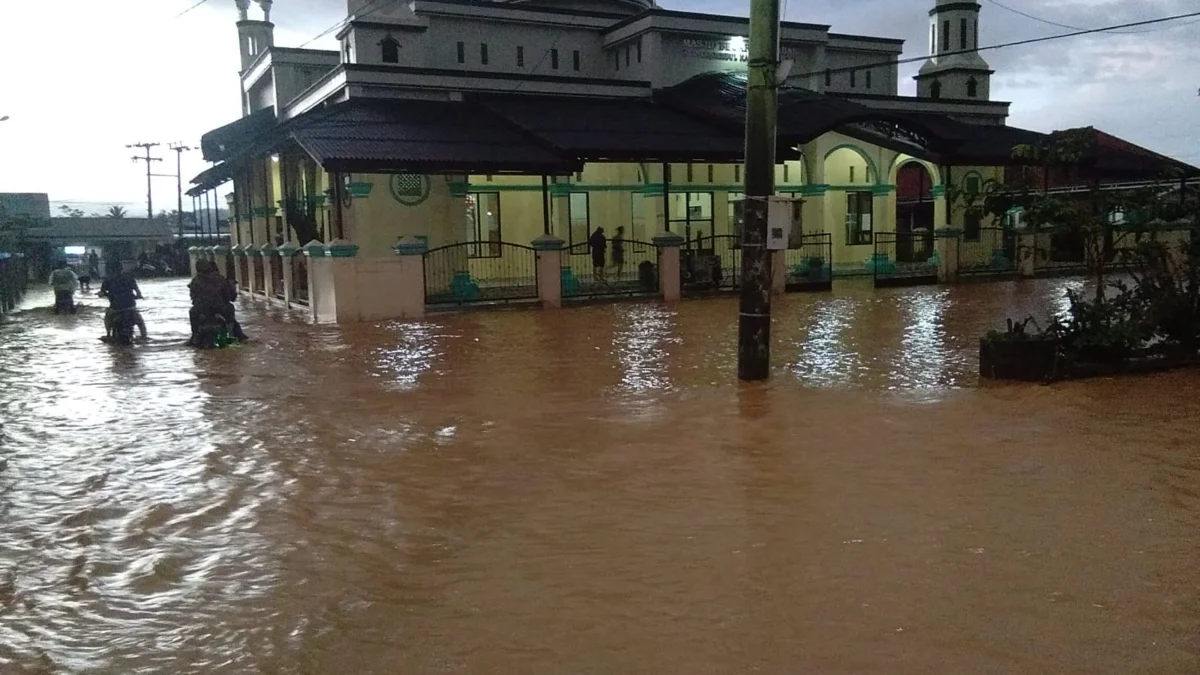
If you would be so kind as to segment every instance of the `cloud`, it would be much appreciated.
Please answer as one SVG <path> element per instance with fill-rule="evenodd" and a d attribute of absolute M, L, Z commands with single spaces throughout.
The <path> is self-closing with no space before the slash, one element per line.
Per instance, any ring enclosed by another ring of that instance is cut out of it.
<path fill-rule="evenodd" d="M 0 23 L 0 62 L 7 64 L 0 114 L 13 117 L 0 125 L 0 188 L 9 191 L 48 191 L 55 200 L 144 203 L 144 166 L 131 162 L 125 144 L 143 140 L 180 141 L 196 146 L 202 133 L 239 117 L 238 59 L 233 2 L 213 0 L 178 18 L 193 0 L 56 0 L 53 40 L 27 27 L 45 24 L 45 3 L 6 3 L 4 21 Z M 1093 35 L 986 52 L 985 56 L 996 72 L 992 96 L 1013 102 L 1010 124 L 1041 130 L 1092 125 L 1164 153 L 1200 164 L 1200 51 L 1200 22 L 1187 25 L 1156 26 L 1114 35 Z M 927 48 L 930 0 L 786 0 L 788 20 L 831 25 L 834 31 L 907 39 L 906 56 L 922 57 Z M 1004 0 L 1004 4 L 1059 24 L 1087 28 L 1197 11 L 1195 0 Z M 274 3 L 278 45 L 297 46 L 344 19 L 346 0 L 290 0 Z M 1059 34 L 1068 30 L 1025 18 L 984 0 L 980 41 L 986 45 Z M 668 8 L 746 16 L 749 0 L 659 0 Z M 174 179 L 155 178 L 156 207 L 174 208 Z M 188 178 L 205 168 L 196 152 L 185 156 L 183 172 Z M 902 94 L 914 91 L 910 78 L 920 64 L 904 65 Z M 155 172 L 173 173 L 173 162 L 164 162 Z M 311 46 L 333 47 L 332 36 Z"/>

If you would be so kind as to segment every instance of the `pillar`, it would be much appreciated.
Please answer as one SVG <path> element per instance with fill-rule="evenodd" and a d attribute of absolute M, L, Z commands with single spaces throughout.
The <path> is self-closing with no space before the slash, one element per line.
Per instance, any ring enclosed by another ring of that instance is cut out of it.
<path fill-rule="evenodd" d="M 684 242 L 683 236 L 670 232 L 664 232 L 654 237 L 653 242 L 658 249 L 659 255 L 659 285 L 661 296 L 665 302 L 678 302 L 681 297 L 681 283 L 680 250 Z"/>
<path fill-rule="evenodd" d="M 937 259 L 937 270 L 939 283 L 952 283 L 957 280 L 959 268 L 959 247 L 961 243 L 962 231 L 954 228 L 937 228 L 935 232 L 935 255 Z"/>
<path fill-rule="evenodd" d="M 279 249 L 269 242 L 259 249 L 263 268 L 263 289 L 261 289 L 265 297 L 269 300 L 274 298 L 275 286 L 272 270 L 272 263 L 277 255 Z"/>
<path fill-rule="evenodd" d="M 570 219 L 569 194 L 556 194 L 553 191 L 550 198 L 552 206 L 551 210 L 552 222 L 552 232 L 564 240 L 570 240 Z M 590 236 L 590 232 L 586 234 Z M 581 242 L 574 242 L 578 244 Z"/>
<path fill-rule="evenodd" d="M 771 291 L 772 295 L 782 295 L 786 293 L 787 279 L 787 271 L 786 250 L 769 251 L 772 259 L 772 270 Z"/>
<path fill-rule="evenodd" d="M 240 290 L 246 288 L 247 282 L 245 278 L 246 250 L 246 246 L 240 245 L 232 248 L 231 251 L 234 257 L 234 278 Z"/>
<path fill-rule="evenodd" d="M 424 254 L 429 250 L 424 241 L 413 237 L 404 237 L 393 248 L 400 260 L 399 283 L 395 290 L 398 295 L 397 310 L 401 319 L 420 319 L 425 316 L 426 306 L 426 296 L 424 266 Z M 557 275 L 557 266 L 552 272 Z"/>
<path fill-rule="evenodd" d="M 299 249 L 295 244 L 289 241 L 278 248 L 277 253 L 281 259 L 283 280 L 283 290 L 284 304 L 290 308 L 293 303 L 295 295 L 293 269 L 293 262 L 294 256 Z"/>
<path fill-rule="evenodd" d="M 549 234 L 545 234 L 532 241 L 532 245 L 536 252 L 539 298 L 544 308 L 558 308 L 562 306 L 563 284 L 562 276 L 563 262 L 563 246 L 565 242 L 559 237 Z"/>

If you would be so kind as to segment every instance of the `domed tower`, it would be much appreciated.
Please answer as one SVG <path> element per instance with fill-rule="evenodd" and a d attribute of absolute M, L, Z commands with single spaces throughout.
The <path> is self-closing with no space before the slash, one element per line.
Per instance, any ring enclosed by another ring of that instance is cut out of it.
<path fill-rule="evenodd" d="M 263 20 L 253 20 L 249 18 L 249 11 L 252 0 L 235 0 L 239 18 L 237 25 L 239 36 L 241 63 L 244 72 L 262 52 L 273 46 L 274 35 L 273 34 L 274 26 L 270 21 L 270 16 L 273 0 L 255 0 L 262 12 Z"/>
<path fill-rule="evenodd" d="M 993 72 L 977 51 L 979 47 L 979 16 L 981 9 L 978 0 L 936 0 L 936 5 L 930 12 L 930 57 L 916 76 L 918 96 L 933 99 L 990 100 L 990 78 Z"/>

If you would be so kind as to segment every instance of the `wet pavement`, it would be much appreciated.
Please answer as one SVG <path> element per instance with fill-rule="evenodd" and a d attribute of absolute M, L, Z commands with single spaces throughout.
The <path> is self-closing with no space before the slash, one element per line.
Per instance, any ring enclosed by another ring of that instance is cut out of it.
<path fill-rule="evenodd" d="M 1061 290 L 1077 281 L 1057 280 L 878 291 L 843 283 L 835 294 L 789 296 L 776 303 L 774 377 L 765 387 L 734 385 L 736 300 L 601 305 L 560 311 L 486 311 L 432 316 L 425 323 L 315 328 L 276 309 L 241 308 L 253 344 L 211 353 L 187 349 L 185 282 L 147 283 L 144 311 L 153 341 L 129 350 L 103 345 L 100 309 L 55 318 L 48 293 L 34 292 L 0 332 L 0 673 L 624 673 L 942 673 L 1193 674 L 1200 671 L 1200 408 L 1198 371 L 1042 386 L 981 386 L 976 376 L 978 336 L 1006 319 L 1062 308 Z"/>

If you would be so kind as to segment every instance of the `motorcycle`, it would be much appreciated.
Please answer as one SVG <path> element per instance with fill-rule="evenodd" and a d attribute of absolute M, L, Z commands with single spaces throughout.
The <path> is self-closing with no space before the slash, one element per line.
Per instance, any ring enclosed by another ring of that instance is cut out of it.
<path fill-rule="evenodd" d="M 106 342 L 121 346 L 128 346 L 134 344 L 134 335 L 137 324 L 137 309 L 115 310 L 112 319 L 112 335 L 102 339 Z"/>
<path fill-rule="evenodd" d="M 203 349 L 222 349 L 236 342 L 232 328 L 224 316 L 215 312 L 203 312 L 192 308 L 191 313 L 193 332 L 188 344 L 193 347 Z"/>

